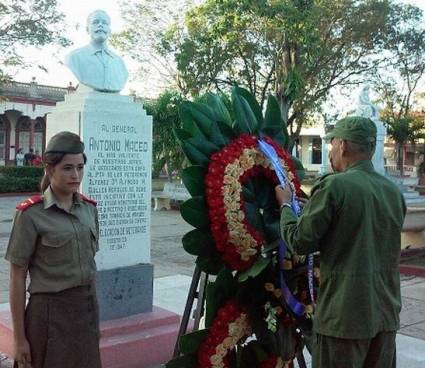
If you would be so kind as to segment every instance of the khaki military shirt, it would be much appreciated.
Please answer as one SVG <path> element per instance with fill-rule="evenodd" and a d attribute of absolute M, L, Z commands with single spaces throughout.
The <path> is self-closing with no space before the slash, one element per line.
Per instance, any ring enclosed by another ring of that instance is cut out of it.
<path fill-rule="evenodd" d="M 95 276 L 96 268 L 94 257 L 98 247 L 98 214 L 95 205 L 82 199 L 79 194 L 75 194 L 72 207 L 68 213 L 59 207 L 50 186 L 45 192 L 42 201 L 16 212 L 5 258 L 12 263 L 21 266 L 28 266 L 31 281 L 28 289 L 29 293 L 52 292 L 58 292 L 66 289 L 91 283 Z"/>
<path fill-rule="evenodd" d="M 281 215 L 281 235 L 300 255 L 320 251 L 321 280 L 314 322 L 315 331 L 324 335 L 342 338 L 359 339 L 373 338 L 379 331 L 393 331 L 399 329 L 399 314 L 401 307 L 399 266 L 400 244 L 400 235 L 406 209 L 403 197 L 398 187 L 392 182 L 374 170 L 370 160 L 353 163 L 345 172 L 325 176 L 313 187 L 311 198 L 306 205 L 301 216 L 297 219 L 289 208 L 283 207 Z"/>

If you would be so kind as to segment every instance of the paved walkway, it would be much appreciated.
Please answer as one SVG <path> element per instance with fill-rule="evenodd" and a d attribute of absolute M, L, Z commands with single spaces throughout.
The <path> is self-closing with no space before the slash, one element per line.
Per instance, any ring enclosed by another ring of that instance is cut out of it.
<path fill-rule="evenodd" d="M 154 292 L 154 304 L 179 314 L 183 312 L 187 294 L 194 266 L 194 257 L 184 252 L 181 246 L 181 237 L 191 228 L 182 219 L 178 211 L 152 212 L 152 226 L 151 230 L 152 246 L 151 252 L 155 275 Z M 425 279 L 414 277 L 402 277 L 402 289 L 403 309 L 401 313 L 401 329 L 397 337 L 398 350 L 397 352 L 398 368 L 425 368 Z M 7 308 L 8 296 L 8 274 L 9 264 L 3 259 L 11 227 L 15 205 L 21 201 L 23 197 L 0 197 L 0 310 Z M 10 361 L 2 363 L 0 354 L 0 368 L 10 368 Z"/>

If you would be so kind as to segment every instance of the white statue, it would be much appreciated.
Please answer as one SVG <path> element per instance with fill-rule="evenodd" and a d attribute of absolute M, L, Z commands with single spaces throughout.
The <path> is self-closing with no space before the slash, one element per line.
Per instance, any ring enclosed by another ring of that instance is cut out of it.
<path fill-rule="evenodd" d="M 369 85 L 365 85 L 362 89 L 362 90 L 359 96 L 357 110 L 356 108 L 355 115 L 356 115 L 372 119 L 373 120 L 379 120 L 379 113 L 378 109 L 370 100 L 369 93 L 370 87 Z"/>
<path fill-rule="evenodd" d="M 110 18 L 106 12 L 102 10 L 96 10 L 89 14 L 87 21 L 87 31 L 91 38 L 90 44 L 84 47 L 75 50 L 66 56 L 65 63 L 71 70 L 80 83 L 99 91 L 106 92 L 118 92 L 122 90 L 128 78 L 128 72 L 122 59 L 107 47 L 107 40 L 111 32 L 110 25 Z"/>
<path fill-rule="evenodd" d="M 386 133 L 386 128 L 380 119 L 379 114 L 379 110 L 377 106 L 373 104 L 370 100 L 369 93 L 370 88 L 369 85 L 365 85 L 362 89 L 358 99 L 358 105 L 354 114 L 360 116 L 368 118 L 372 120 L 375 124 L 377 128 L 377 132 L 376 147 L 374 155 L 372 161 L 376 171 L 381 174 L 385 176 L 384 157 L 384 145 Z"/>

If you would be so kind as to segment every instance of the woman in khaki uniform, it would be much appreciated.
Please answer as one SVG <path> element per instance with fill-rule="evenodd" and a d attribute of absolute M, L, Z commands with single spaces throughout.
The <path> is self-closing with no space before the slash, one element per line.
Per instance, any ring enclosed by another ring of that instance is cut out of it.
<path fill-rule="evenodd" d="M 98 247 L 98 216 L 95 202 L 78 193 L 83 174 L 86 157 L 83 152 L 85 147 L 77 135 L 69 132 L 61 132 L 54 136 L 47 145 L 44 157 L 45 173 L 41 185 L 43 195 L 31 197 L 18 206 L 5 258 L 10 261 L 10 302 L 14 329 L 15 367 L 50 368 L 100 368 L 98 310 L 94 283 L 96 268 L 94 257 Z M 30 296 L 28 304 L 25 309 L 25 292 L 27 272 L 31 275 L 28 290 Z"/>

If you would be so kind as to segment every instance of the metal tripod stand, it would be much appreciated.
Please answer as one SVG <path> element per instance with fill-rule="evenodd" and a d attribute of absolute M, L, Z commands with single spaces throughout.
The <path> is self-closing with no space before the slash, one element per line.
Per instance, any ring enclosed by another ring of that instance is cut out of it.
<path fill-rule="evenodd" d="M 202 272 L 196 265 L 195 268 L 192 279 L 187 299 L 178 334 L 175 346 L 173 357 L 177 357 L 180 353 L 178 343 L 180 336 L 184 335 L 187 331 L 189 323 L 190 318 L 190 314 L 192 310 L 195 297 L 197 300 L 196 305 L 193 316 L 194 318 L 193 330 L 195 331 L 199 329 L 199 324 L 204 312 L 205 293 L 208 280 L 208 274 Z"/>

